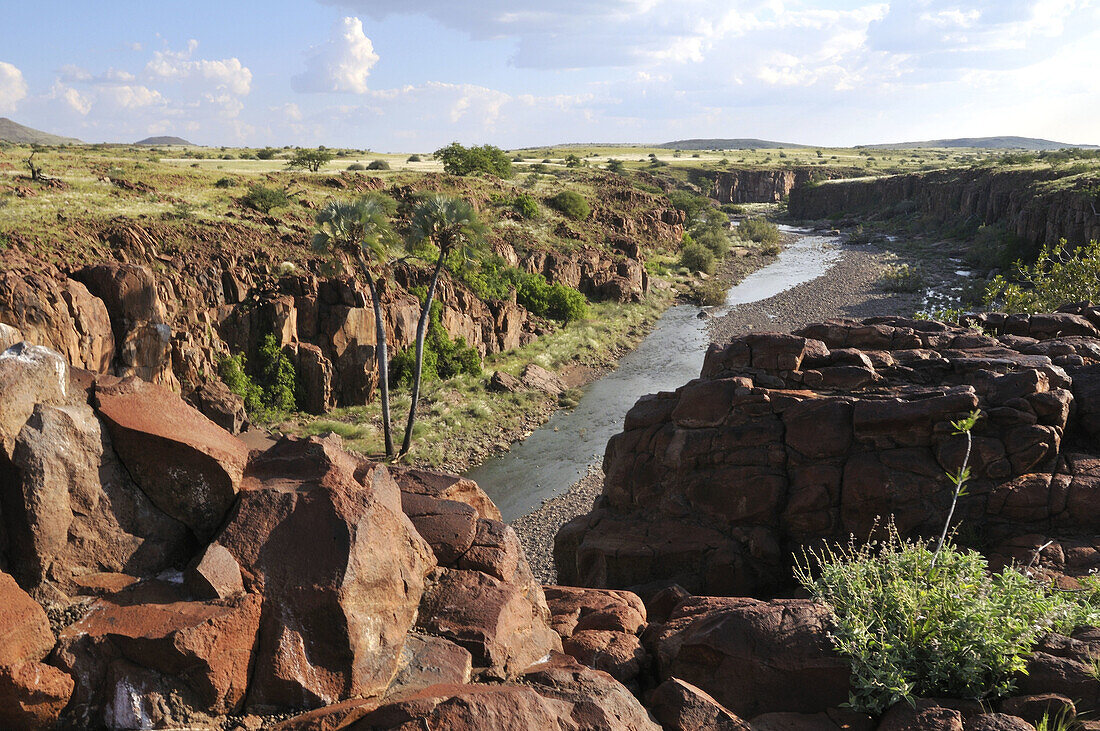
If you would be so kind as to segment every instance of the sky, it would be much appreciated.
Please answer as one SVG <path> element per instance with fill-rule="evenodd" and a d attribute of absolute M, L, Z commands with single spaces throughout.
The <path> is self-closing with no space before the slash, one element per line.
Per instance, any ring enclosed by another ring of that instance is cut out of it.
<path fill-rule="evenodd" d="M 0 114 L 28 126 L 93 142 L 130 142 L 152 135 L 177 135 L 204 146 L 322 145 L 399 152 L 429 152 L 452 141 L 512 148 L 573 142 L 656 143 L 695 137 L 751 137 L 826 146 L 974 136 L 1023 135 L 1074 143 L 1100 144 L 1100 0 L 886 0 L 384 0 L 266 0 L 262 2 L 112 0 L 105 2 L 0 0 Z"/>

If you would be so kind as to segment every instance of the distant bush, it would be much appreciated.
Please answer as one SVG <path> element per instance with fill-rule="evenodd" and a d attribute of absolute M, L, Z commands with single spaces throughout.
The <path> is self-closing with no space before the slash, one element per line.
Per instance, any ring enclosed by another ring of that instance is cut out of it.
<path fill-rule="evenodd" d="M 314 172 L 318 172 L 320 168 L 332 161 L 335 156 L 332 152 L 322 147 L 314 149 L 300 148 L 294 151 L 294 155 L 287 161 L 287 167 L 293 169 L 304 169 Z"/>
<path fill-rule="evenodd" d="M 678 190 L 668 194 L 668 198 L 671 205 L 678 210 L 683 211 L 689 224 L 694 221 L 696 217 L 705 207 L 709 207 L 709 203 L 707 199 L 686 191 Z"/>
<path fill-rule="evenodd" d="M 349 171 L 363 171 L 367 169 L 366 166 L 361 163 L 353 163 L 349 165 L 345 168 Z"/>
<path fill-rule="evenodd" d="M 622 174 L 625 169 L 624 163 L 618 159 L 609 159 L 607 163 L 606 169 L 610 172 L 618 174 Z"/>
<path fill-rule="evenodd" d="M 681 265 L 694 272 L 703 272 L 709 274 L 713 273 L 715 269 L 715 256 L 709 249 L 702 245 L 690 240 L 682 247 L 680 258 Z"/>
<path fill-rule="evenodd" d="M 244 202 L 251 207 L 260 212 L 267 214 L 276 208 L 288 206 L 290 201 L 285 190 L 276 188 L 267 187 L 257 183 L 250 185 L 248 192 L 244 197 Z"/>
<path fill-rule="evenodd" d="M 743 215 L 746 209 L 741 205 L 728 203 L 726 204 L 722 204 L 719 208 L 721 211 L 730 215 Z"/>
<path fill-rule="evenodd" d="M 237 181 L 233 178 L 226 176 L 218 179 L 214 184 L 215 187 L 223 189 L 237 186 Z"/>
<path fill-rule="evenodd" d="M 746 219 L 738 225 L 737 231 L 740 238 L 762 244 L 778 244 L 780 241 L 780 234 L 778 228 L 773 224 L 763 219 Z"/>
<path fill-rule="evenodd" d="M 258 159 L 265 160 L 269 160 L 274 158 L 278 154 L 278 150 L 270 147 L 266 147 L 260 150 L 257 150 L 255 154 Z"/>
<path fill-rule="evenodd" d="M 468 175 L 479 172 L 486 173 L 504 179 L 511 178 L 513 174 L 512 162 L 503 150 L 491 145 L 465 147 L 457 142 L 435 151 L 434 157 L 442 162 L 445 172 L 454 175 Z"/>
<path fill-rule="evenodd" d="M 513 204 L 514 210 L 526 219 L 533 219 L 538 217 L 539 209 L 537 201 L 530 194 L 521 194 L 514 199 Z"/>
<path fill-rule="evenodd" d="M 591 214 L 591 209 L 584 197 L 574 191 L 567 190 L 559 193 L 550 199 L 549 203 L 561 213 L 569 218 L 576 220 L 581 220 L 586 218 Z"/>
<path fill-rule="evenodd" d="M 408 163 L 418 163 L 422 161 L 422 157 L 417 154 L 413 154 L 408 157 L 407 160 Z"/>
<path fill-rule="evenodd" d="M 370 162 L 367 166 L 367 170 L 390 170 L 391 168 L 390 164 L 386 160 L 377 159 Z"/>
<path fill-rule="evenodd" d="M 695 301 L 704 306 L 719 306 L 724 305 L 726 301 L 727 291 L 726 286 L 717 278 L 712 278 L 695 285 L 692 290 L 692 296 Z"/>
<path fill-rule="evenodd" d="M 884 291 L 896 293 L 915 293 L 921 291 L 925 285 L 925 278 L 920 268 L 906 264 L 888 266 L 879 280 L 879 285 Z"/>

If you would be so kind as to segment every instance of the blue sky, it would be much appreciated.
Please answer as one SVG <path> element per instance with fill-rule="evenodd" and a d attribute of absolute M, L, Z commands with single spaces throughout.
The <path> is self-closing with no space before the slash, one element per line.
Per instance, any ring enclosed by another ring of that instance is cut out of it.
<path fill-rule="evenodd" d="M 688 137 L 757 137 L 826 146 L 947 137 L 1015 134 L 1100 144 L 1100 0 L 987 0 L 983 2 L 820 0 L 409 0 L 140 1 L 78 2 L 0 0 L 0 115 L 40 129 L 93 141 L 131 141 L 153 134 L 169 134 L 212 145 L 321 144 L 389 151 L 430 151 L 453 140 L 513 147 L 566 142 L 659 142 Z"/>

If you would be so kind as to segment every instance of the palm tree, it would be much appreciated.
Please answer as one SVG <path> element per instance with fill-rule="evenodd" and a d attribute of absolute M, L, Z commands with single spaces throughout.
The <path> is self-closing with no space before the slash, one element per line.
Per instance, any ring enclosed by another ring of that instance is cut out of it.
<path fill-rule="evenodd" d="M 415 360 L 410 409 L 401 454 L 407 454 L 410 449 L 418 401 L 422 371 L 425 336 L 432 304 L 440 273 L 447 257 L 461 247 L 471 246 L 481 240 L 485 227 L 479 220 L 473 206 L 465 200 L 443 195 L 430 195 L 422 198 L 414 210 L 410 221 L 410 243 L 414 245 L 427 242 L 434 245 L 437 251 L 434 268 L 417 326 Z"/>
<path fill-rule="evenodd" d="M 376 195 L 349 202 L 332 201 L 315 216 L 317 230 L 311 241 L 316 251 L 333 255 L 344 254 L 356 262 L 370 292 L 376 325 L 377 357 L 386 456 L 391 459 L 394 452 L 390 421 L 387 342 L 381 304 L 379 287 L 382 271 L 390 263 L 394 238 L 388 219 L 393 207 Z"/>

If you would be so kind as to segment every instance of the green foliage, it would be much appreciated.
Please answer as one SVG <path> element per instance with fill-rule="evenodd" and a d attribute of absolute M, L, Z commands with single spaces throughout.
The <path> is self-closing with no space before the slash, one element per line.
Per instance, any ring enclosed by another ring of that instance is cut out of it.
<path fill-rule="evenodd" d="M 449 261 L 449 270 L 483 300 L 503 300 L 508 298 L 512 289 L 516 290 L 517 302 L 534 314 L 567 323 L 588 317 L 588 303 L 583 294 L 577 290 L 560 283 L 551 284 L 540 274 L 526 272 L 506 265 L 501 257 L 489 257 L 476 263 L 476 266 L 461 266 Z"/>
<path fill-rule="evenodd" d="M 367 170 L 390 170 L 391 168 L 390 164 L 386 160 L 377 159 L 370 162 L 367 166 Z"/>
<path fill-rule="evenodd" d="M 254 209 L 266 215 L 276 208 L 288 206 L 290 201 L 286 191 L 282 189 L 274 188 L 255 183 L 249 186 L 248 192 L 243 199 L 245 203 Z"/>
<path fill-rule="evenodd" d="M 261 414 L 267 411 L 285 412 L 297 409 L 297 395 L 300 390 L 298 375 L 292 362 L 279 345 L 273 333 L 263 339 L 257 355 L 255 371 L 250 375 L 244 354 L 222 356 L 219 360 L 219 374 L 228 388 L 243 399 L 247 410 L 251 414 Z"/>
<path fill-rule="evenodd" d="M 687 241 L 682 248 L 680 258 L 680 264 L 694 272 L 704 272 L 711 275 L 715 269 L 715 256 L 708 248 L 685 237 Z"/>
<path fill-rule="evenodd" d="M 625 165 L 620 159 L 608 159 L 606 169 L 610 172 L 617 174 L 622 174 L 625 170 Z"/>
<path fill-rule="evenodd" d="M 300 148 L 296 150 L 294 154 L 287 162 L 287 167 L 293 169 L 306 169 L 312 172 L 318 172 L 325 165 L 333 160 L 335 155 L 322 147 L 315 149 Z"/>
<path fill-rule="evenodd" d="M 885 292 L 902 293 L 913 293 L 921 291 L 925 285 L 925 279 L 923 273 L 919 267 L 906 264 L 890 265 L 885 269 L 879 281 L 879 285 Z"/>
<path fill-rule="evenodd" d="M 512 177 L 513 171 L 511 160 L 501 149 L 491 145 L 465 147 L 457 142 L 435 151 L 434 157 L 442 162 L 445 173 L 456 175 L 468 175 L 478 172 L 486 173 L 504 179 Z"/>
<path fill-rule="evenodd" d="M 744 206 L 738 204 L 726 203 L 728 204 L 723 204 L 718 208 L 723 212 L 732 215 L 742 215 L 745 211 Z"/>
<path fill-rule="evenodd" d="M 676 190 L 668 194 L 668 198 L 671 205 L 675 208 L 685 213 L 685 218 L 690 225 L 703 209 L 710 205 L 707 199 L 689 192 L 680 190 Z"/>
<path fill-rule="evenodd" d="M 226 176 L 218 179 L 214 184 L 215 187 L 223 189 L 237 186 L 237 181 L 233 178 Z"/>
<path fill-rule="evenodd" d="M 417 154 L 413 154 L 408 157 L 407 160 L 408 163 L 418 163 L 422 161 L 422 157 Z"/>
<path fill-rule="evenodd" d="M 567 217 L 574 220 L 582 220 L 588 217 L 591 213 L 591 209 L 587 201 L 578 192 L 567 190 L 557 194 L 549 200 L 550 205 Z"/>
<path fill-rule="evenodd" d="M 720 306 L 725 304 L 727 295 L 727 290 L 725 285 L 717 278 L 712 278 L 695 285 L 692 290 L 692 296 L 695 301 L 704 306 Z"/>
<path fill-rule="evenodd" d="M 740 238 L 762 244 L 771 244 L 778 245 L 780 241 L 780 234 L 778 228 L 773 224 L 761 218 L 755 219 L 745 219 L 738 226 L 737 230 Z"/>
<path fill-rule="evenodd" d="M 345 168 L 349 171 L 363 171 L 367 169 L 366 166 L 361 163 L 353 163 L 349 165 Z"/>
<path fill-rule="evenodd" d="M 1094 241 L 1073 251 L 1069 250 L 1064 238 L 1059 244 L 1042 248 L 1034 264 L 1028 266 L 1017 261 L 1014 282 L 999 275 L 987 284 L 985 302 L 1009 313 L 1031 313 L 1053 311 L 1067 303 L 1086 301 L 1100 301 L 1100 242 Z"/>
<path fill-rule="evenodd" d="M 425 337 L 422 372 L 422 381 L 429 382 L 440 379 L 445 380 L 464 373 L 478 376 L 481 372 L 481 359 L 477 350 L 467 345 L 463 337 L 452 340 L 442 324 L 442 305 L 438 300 L 433 302 L 431 307 L 428 331 Z M 411 388 L 415 370 L 415 347 L 410 347 L 394 356 L 390 364 L 390 386 Z"/>
<path fill-rule="evenodd" d="M 921 696 L 982 699 L 1007 695 L 1012 689 L 1012 675 L 1024 669 L 1031 646 L 1050 623 L 1058 602 L 1013 567 L 991 575 L 983 556 L 946 543 L 933 566 L 933 553 L 923 542 L 902 540 L 891 527 L 884 542 L 811 553 L 795 573 L 805 588 L 831 608 L 834 622 L 831 637 L 838 650 L 849 658 L 853 669 L 850 702 L 855 709 L 877 714 L 899 701 Z"/>
<path fill-rule="evenodd" d="M 255 155 L 258 159 L 265 160 L 269 160 L 274 158 L 279 151 L 275 149 L 270 147 L 266 147 L 256 151 Z"/>
<path fill-rule="evenodd" d="M 528 220 L 538 218 L 539 210 L 538 204 L 534 197 L 528 194 L 521 194 L 515 198 L 512 205 L 515 211 Z"/>

